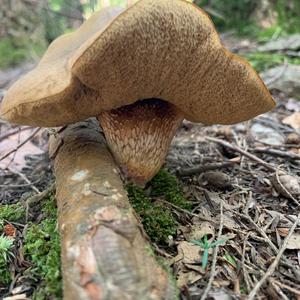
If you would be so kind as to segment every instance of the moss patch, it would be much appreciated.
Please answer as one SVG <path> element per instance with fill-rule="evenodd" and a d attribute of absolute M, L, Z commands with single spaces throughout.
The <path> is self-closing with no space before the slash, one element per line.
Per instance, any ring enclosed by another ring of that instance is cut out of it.
<path fill-rule="evenodd" d="M 42 280 L 33 295 L 33 299 L 48 299 L 51 297 L 55 297 L 55 299 L 61 299 L 62 295 L 62 282 L 60 266 L 60 241 L 57 229 L 57 218 L 56 213 L 57 211 L 55 205 L 54 197 L 50 197 L 44 204 L 42 210 L 46 217 L 39 224 L 30 224 L 25 237 L 25 241 L 24 245 L 25 255 L 33 262 L 35 266 L 27 271 L 31 273 L 35 277 Z"/>
<path fill-rule="evenodd" d="M 37 203 L 39 207 L 33 209 L 37 210 L 38 214 L 33 218 L 33 222 L 29 223 L 24 237 L 17 235 L 10 248 L 5 251 L 5 244 L 0 239 L 0 285 L 4 288 L 8 287 L 12 279 L 12 274 L 10 270 L 10 265 L 12 265 L 19 250 L 17 248 L 19 245 L 18 240 L 23 238 L 23 250 L 27 261 L 31 262 L 33 266 L 27 269 L 27 266 L 22 270 L 24 278 L 28 277 L 37 282 L 37 286 L 31 298 L 39 300 L 50 299 L 62 299 L 62 284 L 60 266 L 60 245 L 59 236 L 57 230 L 57 210 L 55 204 L 55 200 L 52 195 L 41 203 Z M 8 205 L 0 205 L 0 233 L 5 239 L 9 239 L 4 234 L 3 226 L 8 222 L 16 222 L 24 224 L 25 216 L 25 209 L 20 203 Z M 30 210 L 30 214 L 35 214 Z"/>
<path fill-rule="evenodd" d="M 19 220 L 23 218 L 25 215 L 25 210 L 23 206 L 19 203 L 15 203 L 17 204 L 0 205 L 0 222 L 5 220 L 10 222 L 14 222 Z"/>
<path fill-rule="evenodd" d="M 165 243 L 168 237 L 175 234 L 178 226 L 178 223 L 170 208 L 167 208 L 165 204 L 159 201 L 160 198 L 184 209 L 190 209 L 191 205 L 184 197 L 183 193 L 176 179 L 176 177 L 164 170 L 161 170 L 147 185 L 144 189 L 132 185 L 127 186 L 128 196 L 131 203 L 136 212 L 138 213 L 141 218 L 142 223 L 146 232 L 153 241 L 159 243 Z"/>

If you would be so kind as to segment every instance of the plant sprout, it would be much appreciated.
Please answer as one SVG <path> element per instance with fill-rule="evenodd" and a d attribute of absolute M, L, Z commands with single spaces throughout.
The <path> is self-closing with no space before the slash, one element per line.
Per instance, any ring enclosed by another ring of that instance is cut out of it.
<path fill-rule="evenodd" d="M 7 237 L 2 234 L 0 237 L 0 257 L 1 255 L 6 263 L 7 260 L 9 255 L 13 256 L 13 253 L 9 250 L 12 248 L 14 240 Z"/>
<path fill-rule="evenodd" d="M 218 240 L 214 242 L 210 243 L 208 240 L 207 235 L 204 235 L 203 240 L 192 240 L 191 242 L 194 244 L 199 246 L 204 250 L 202 258 L 202 269 L 205 271 L 208 263 L 209 249 L 215 248 L 217 246 L 225 243 L 226 239 Z"/>

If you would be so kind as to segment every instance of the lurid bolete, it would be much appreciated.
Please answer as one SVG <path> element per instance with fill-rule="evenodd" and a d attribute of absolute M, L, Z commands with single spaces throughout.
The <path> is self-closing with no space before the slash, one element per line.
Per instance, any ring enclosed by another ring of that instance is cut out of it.
<path fill-rule="evenodd" d="M 191 121 L 206 124 L 231 124 L 247 120 L 267 111 L 274 107 L 274 101 L 259 76 L 245 60 L 231 53 L 224 48 L 210 19 L 205 12 L 194 5 L 182 0 L 142 0 L 126 10 L 114 9 L 105 9 L 95 14 L 76 31 L 57 38 L 49 47 L 46 53 L 36 68 L 14 84 L 8 91 L 3 100 L 1 117 L 15 123 L 37 126 L 61 126 L 82 120 L 93 116 L 97 117 L 103 129 L 110 148 L 116 160 L 127 177 L 138 183 L 143 183 L 150 179 L 162 166 L 172 137 L 184 118 Z"/>

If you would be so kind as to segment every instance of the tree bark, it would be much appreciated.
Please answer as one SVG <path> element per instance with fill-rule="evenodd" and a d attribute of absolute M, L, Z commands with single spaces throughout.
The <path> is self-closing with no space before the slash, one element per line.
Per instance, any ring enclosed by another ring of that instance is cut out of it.
<path fill-rule="evenodd" d="M 50 156 L 54 161 L 54 170 L 56 178 L 56 196 L 58 208 L 59 229 L 61 237 L 62 253 L 62 268 L 64 283 L 64 300 L 89 299 L 97 300 L 134 299 L 176 299 L 176 292 L 167 274 L 157 263 L 151 253 L 149 244 L 145 240 L 141 225 L 138 221 L 130 205 L 116 166 L 97 124 L 90 120 L 69 126 L 50 139 Z"/>

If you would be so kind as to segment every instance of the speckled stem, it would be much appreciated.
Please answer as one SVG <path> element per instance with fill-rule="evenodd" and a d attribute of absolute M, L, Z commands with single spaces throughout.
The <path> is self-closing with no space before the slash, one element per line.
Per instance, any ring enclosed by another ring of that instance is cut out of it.
<path fill-rule="evenodd" d="M 171 142 L 174 135 L 184 118 L 182 113 L 173 105 L 165 101 L 157 99 L 147 99 L 103 113 L 98 118 L 105 135 L 108 144 L 126 179 L 134 183 L 142 186 L 156 174 L 162 166 L 165 160 Z"/>
<path fill-rule="evenodd" d="M 50 155 L 54 161 L 54 168 L 56 179 L 59 226 L 62 248 L 62 267 L 64 282 L 64 300 L 88 299 L 99 300 L 111 300 L 176 299 L 176 294 L 167 274 L 157 264 L 154 258 L 148 250 L 149 246 L 145 240 L 141 230 L 141 225 L 137 220 L 130 205 L 116 166 L 96 123 L 89 121 L 67 127 L 50 141 Z"/>

